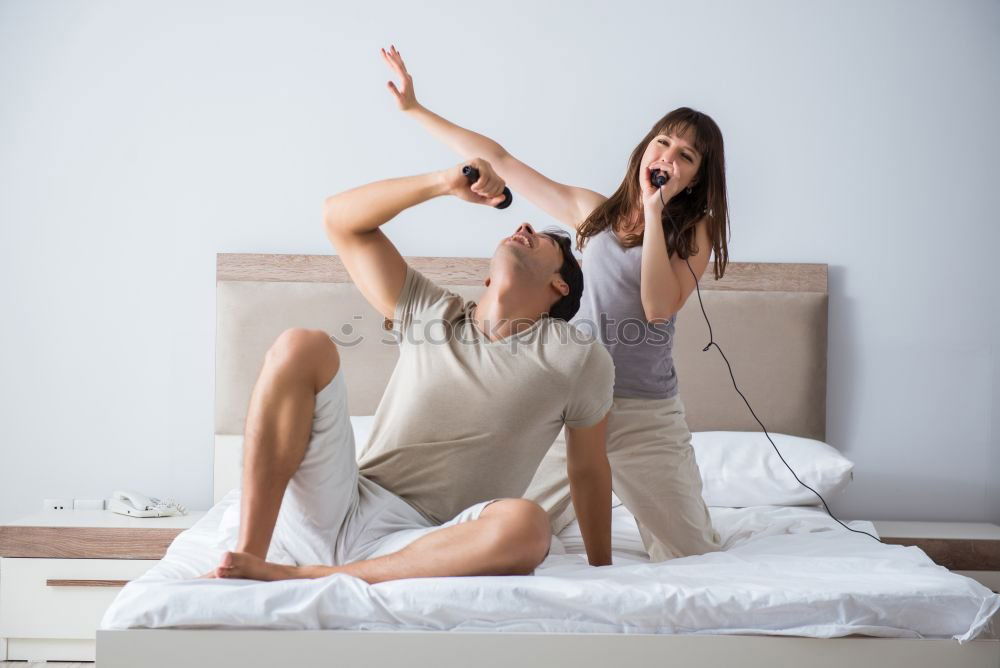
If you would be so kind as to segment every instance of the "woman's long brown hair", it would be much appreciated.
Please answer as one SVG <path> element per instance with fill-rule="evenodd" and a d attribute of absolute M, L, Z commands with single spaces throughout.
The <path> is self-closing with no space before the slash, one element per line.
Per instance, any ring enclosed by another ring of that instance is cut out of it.
<path fill-rule="evenodd" d="M 588 238 L 610 227 L 614 231 L 620 230 L 622 225 L 642 218 L 642 201 L 639 174 L 642 158 L 649 143 L 660 134 L 684 135 L 690 128 L 694 135 L 694 145 L 703 158 L 690 194 L 683 190 L 672 198 L 663 209 L 662 221 L 669 255 L 675 254 L 684 259 L 699 252 L 695 242 L 696 223 L 707 215 L 708 232 L 714 253 L 714 275 L 716 280 L 721 279 L 728 263 L 727 233 L 729 222 L 725 175 L 724 148 L 722 134 L 716 123 L 707 115 L 687 107 L 681 107 L 668 113 L 657 122 L 631 153 L 626 174 L 620 186 L 612 196 L 592 211 L 580 227 L 577 234 L 577 249 L 582 250 Z M 643 244 L 643 234 L 626 236 L 623 246 L 632 247 Z"/>

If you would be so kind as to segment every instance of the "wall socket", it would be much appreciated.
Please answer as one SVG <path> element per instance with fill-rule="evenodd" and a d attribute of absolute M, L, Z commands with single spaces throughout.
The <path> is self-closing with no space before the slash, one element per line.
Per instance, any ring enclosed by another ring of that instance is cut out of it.
<path fill-rule="evenodd" d="M 62 499 L 56 498 L 54 499 L 44 499 L 43 504 L 43 509 L 48 510 L 69 510 L 73 508 L 73 499 Z"/>

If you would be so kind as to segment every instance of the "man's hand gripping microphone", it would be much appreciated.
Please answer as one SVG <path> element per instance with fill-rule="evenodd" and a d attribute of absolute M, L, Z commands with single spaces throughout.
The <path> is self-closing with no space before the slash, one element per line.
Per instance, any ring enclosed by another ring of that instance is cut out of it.
<path fill-rule="evenodd" d="M 479 170 L 471 166 L 467 165 L 463 167 L 462 172 L 466 177 L 470 185 L 474 183 L 478 180 L 480 175 Z M 495 208 L 500 209 L 505 209 L 512 203 L 512 193 L 508 187 L 504 187 L 503 193 L 505 197 L 504 201 L 496 205 Z"/>

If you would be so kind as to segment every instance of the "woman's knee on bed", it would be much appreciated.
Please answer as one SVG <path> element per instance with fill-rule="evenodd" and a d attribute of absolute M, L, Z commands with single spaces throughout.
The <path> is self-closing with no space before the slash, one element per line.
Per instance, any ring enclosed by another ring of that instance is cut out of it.
<path fill-rule="evenodd" d="M 340 367 L 339 352 L 336 345 L 326 332 L 320 329 L 290 328 L 285 330 L 278 336 L 265 355 L 265 364 L 295 374 L 312 379 L 317 393 L 335 377 Z"/>
<path fill-rule="evenodd" d="M 492 536 L 496 549 L 508 562 L 509 574 L 530 574 L 545 558 L 551 545 L 551 531 L 548 515 L 537 503 L 523 498 L 509 498 L 496 501 L 488 505 L 481 513 L 480 518 L 488 517 L 496 522 Z"/>

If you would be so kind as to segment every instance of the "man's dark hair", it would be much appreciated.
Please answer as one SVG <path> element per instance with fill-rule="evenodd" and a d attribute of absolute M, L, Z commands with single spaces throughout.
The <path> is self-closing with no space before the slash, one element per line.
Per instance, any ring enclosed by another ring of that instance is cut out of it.
<path fill-rule="evenodd" d="M 558 228 L 548 228 L 542 232 L 551 237 L 560 247 L 563 257 L 563 262 L 559 270 L 559 274 L 569 287 L 569 292 L 554 303 L 549 310 L 549 316 L 569 321 L 579 310 L 584 284 L 583 274 L 579 263 L 572 253 L 572 244 L 569 234 Z"/>

